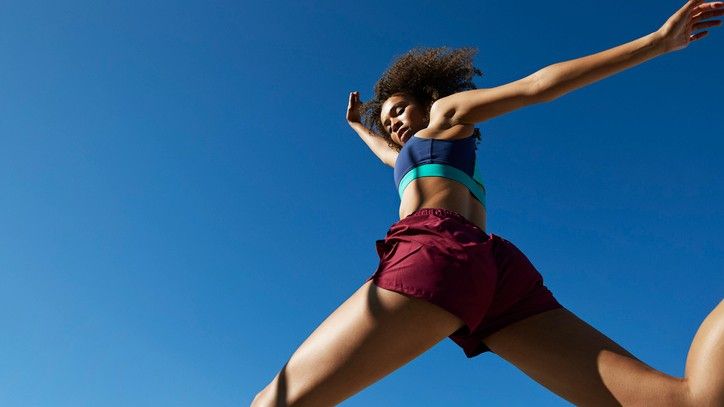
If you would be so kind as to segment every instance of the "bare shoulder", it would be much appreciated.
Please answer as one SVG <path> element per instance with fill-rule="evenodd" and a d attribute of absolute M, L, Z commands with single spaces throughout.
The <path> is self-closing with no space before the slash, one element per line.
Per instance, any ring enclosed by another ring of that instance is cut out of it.
<path fill-rule="evenodd" d="M 433 123 L 450 126 L 479 123 L 534 103 L 539 103 L 545 101 L 540 90 L 540 82 L 537 75 L 533 75 L 499 86 L 491 88 L 481 88 L 459 92 L 440 99 L 434 102 L 431 108 L 430 114 L 431 126 Z"/>

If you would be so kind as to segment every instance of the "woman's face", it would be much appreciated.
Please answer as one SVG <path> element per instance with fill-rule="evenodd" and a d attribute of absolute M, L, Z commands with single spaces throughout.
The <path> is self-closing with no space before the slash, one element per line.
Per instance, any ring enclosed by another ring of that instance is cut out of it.
<path fill-rule="evenodd" d="M 423 108 L 415 99 L 408 95 L 400 93 L 392 96 L 385 101 L 382 106 L 380 119 L 383 127 L 388 133 L 396 144 L 401 146 L 417 132 L 427 127 L 427 115 Z"/>

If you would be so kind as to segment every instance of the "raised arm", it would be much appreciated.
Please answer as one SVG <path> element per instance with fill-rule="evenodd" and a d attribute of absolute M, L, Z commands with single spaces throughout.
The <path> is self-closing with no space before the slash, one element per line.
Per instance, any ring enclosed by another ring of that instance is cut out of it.
<path fill-rule="evenodd" d="M 703 20 L 724 15 L 724 2 L 705 3 L 701 0 L 690 0 L 679 10 L 657 31 L 628 43 L 589 56 L 550 65 L 522 79 L 494 88 L 471 90 L 450 95 L 435 102 L 431 112 L 431 119 L 444 126 L 478 123 L 531 104 L 550 101 L 577 89 L 642 63 L 657 56 L 684 48 L 690 43 L 706 36 L 709 32 L 705 31 L 692 35 L 694 31 L 719 25 L 720 21 L 703 21 Z"/>
<path fill-rule="evenodd" d="M 348 123 L 379 159 L 385 164 L 394 168 L 398 154 L 398 151 L 391 148 L 383 137 L 374 133 L 363 125 L 360 120 L 359 108 L 361 104 L 358 92 L 351 92 L 349 96 L 349 100 L 346 117 Z"/>

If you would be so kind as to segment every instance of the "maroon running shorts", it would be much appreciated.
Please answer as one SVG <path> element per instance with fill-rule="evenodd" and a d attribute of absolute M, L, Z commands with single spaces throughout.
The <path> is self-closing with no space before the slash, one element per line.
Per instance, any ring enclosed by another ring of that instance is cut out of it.
<path fill-rule="evenodd" d="M 440 208 L 424 208 L 414 212 L 391 226 L 384 240 L 376 241 L 380 262 L 376 271 L 367 281 L 372 280 L 377 286 L 428 301 L 439 306 L 463 320 L 465 325 L 449 336 L 470 358 L 491 350 L 483 343 L 483 338 L 508 325 L 544 311 L 562 307 L 544 285 L 542 277 L 522 252 L 510 242 L 493 234 L 488 235 L 473 223 L 457 212 Z"/>

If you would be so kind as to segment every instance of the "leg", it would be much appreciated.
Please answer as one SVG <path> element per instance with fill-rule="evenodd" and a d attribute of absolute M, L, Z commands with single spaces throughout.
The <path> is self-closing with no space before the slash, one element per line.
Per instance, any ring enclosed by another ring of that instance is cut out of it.
<path fill-rule="evenodd" d="M 463 321 L 447 311 L 428 302 L 381 288 L 368 281 L 325 320 L 301 345 L 270 384 L 255 398 L 253 406 L 329 406 L 338 404 L 411 360 L 454 332 L 463 325 Z"/>
<path fill-rule="evenodd" d="M 688 354 L 686 362 L 685 375 L 689 385 L 689 390 L 693 399 L 699 401 L 698 405 L 705 406 L 724 406 L 724 299 L 706 318 L 702 323 L 697 332 Z"/>
<path fill-rule="evenodd" d="M 687 362 L 687 378 L 681 379 L 664 374 L 646 365 L 610 339 L 565 309 L 561 309 L 545 312 L 511 325 L 485 338 L 484 342 L 497 354 L 515 365 L 536 381 L 576 405 L 707 406 L 719 405 L 724 395 L 724 372 L 720 368 L 724 362 L 724 301 L 706 319 L 697 333 L 691 348 Z"/>

